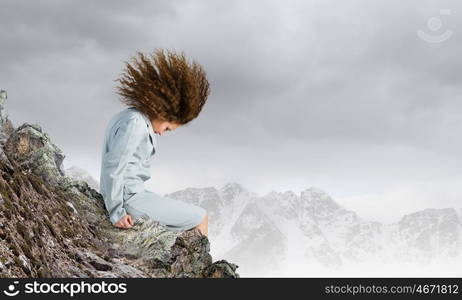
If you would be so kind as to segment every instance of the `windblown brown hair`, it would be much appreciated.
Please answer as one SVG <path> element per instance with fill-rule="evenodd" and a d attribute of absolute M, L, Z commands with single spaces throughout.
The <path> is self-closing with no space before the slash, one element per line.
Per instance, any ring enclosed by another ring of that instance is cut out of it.
<path fill-rule="evenodd" d="M 132 57 L 133 65 L 125 61 L 126 69 L 117 80 L 121 85 L 116 87 L 117 93 L 122 97 L 121 102 L 129 106 L 133 106 L 153 119 L 163 120 L 182 125 L 189 122 L 197 117 L 206 101 L 210 91 L 209 83 L 207 79 L 206 73 L 200 65 L 194 61 L 191 65 L 188 64 L 183 52 L 180 54 L 167 50 L 167 56 L 162 49 L 156 49 L 148 56 L 137 50 L 137 57 Z"/>

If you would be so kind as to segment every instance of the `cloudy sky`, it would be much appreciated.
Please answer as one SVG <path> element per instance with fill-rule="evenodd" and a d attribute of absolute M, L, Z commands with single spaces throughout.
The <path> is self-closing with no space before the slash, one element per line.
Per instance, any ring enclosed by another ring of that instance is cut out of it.
<path fill-rule="evenodd" d="M 314 186 L 323 189 L 343 205 L 367 217 L 385 221 L 392 220 L 402 214 L 429 207 L 462 207 L 462 68 L 462 5 L 460 1 L 423 0 L 393 1 L 350 0 L 284 1 L 61 1 L 32 1 L 2 0 L 0 4 L 0 88 L 8 90 L 7 111 L 16 127 L 25 122 L 40 124 L 66 154 L 65 167 L 79 165 L 99 180 L 100 154 L 104 129 L 111 116 L 124 108 L 115 92 L 115 80 L 123 70 L 123 63 L 138 51 L 149 52 L 156 48 L 183 51 L 190 60 L 196 60 L 207 72 L 211 88 L 211 93 L 201 115 L 189 124 L 158 138 L 158 147 L 147 188 L 162 194 L 188 187 L 221 186 L 229 182 L 237 182 L 262 196 L 271 191 L 301 190 Z"/>

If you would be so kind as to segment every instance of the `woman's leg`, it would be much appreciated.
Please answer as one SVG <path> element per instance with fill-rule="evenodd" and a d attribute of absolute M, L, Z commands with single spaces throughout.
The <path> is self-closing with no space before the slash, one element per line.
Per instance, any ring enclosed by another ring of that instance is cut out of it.
<path fill-rule="evenodd" d="M 199 230 L 203 235 L 208 236 L 208 214 L 206 214 L 204 218 L 200 224 L 195 227 L 194 228 Z"/>
<path fill-rule="evenodd" d="M 164 225 L 170 230 L 179 231 L 187 230 L 197 228 L 203 233 L 207 234 L 207 212 L 204 208 L 178 200 L 160 195 L 150 191 L 146 190 L 135 194 L 125 200 L 125 208 L 128 214 L 133 215 L 135 219 L 144 214 L 148 215 L 152 219 Z"/>

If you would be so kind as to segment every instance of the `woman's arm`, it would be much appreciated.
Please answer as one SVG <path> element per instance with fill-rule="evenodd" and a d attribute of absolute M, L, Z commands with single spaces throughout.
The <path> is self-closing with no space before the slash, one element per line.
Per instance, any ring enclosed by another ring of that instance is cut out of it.
<path fill-rule="evenodd" d="M 106 153 L 105 166 L 103 171 L 106 177 L 106 193 L 104 198 L 105 204 L 110 216 L 110 220 L 113 225 L 127 214 L 123 205 L 123 200 L 124 176 L 129 162 L 146 133 L 146 125 L 144 120 L 140 120 L 139 116 L 134 116 L 118 125 L 115 129 L 115 133 L 109 142 L 108 147 L 108 152 Z"/>

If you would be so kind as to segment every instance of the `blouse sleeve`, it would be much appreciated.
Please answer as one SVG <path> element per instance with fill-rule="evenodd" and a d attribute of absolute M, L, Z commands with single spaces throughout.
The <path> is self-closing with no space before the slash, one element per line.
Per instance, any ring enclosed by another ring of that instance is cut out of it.
<path fill-rule="evenodd" d="M 106 207 L 109 213 L 110 221 L 114 224 L 118 222 L 122 217 L 126 215 L 126 211 L 123 205 L 123 198 L 124 176 L 128 165 L 141 142 L 146 131 L 143 122 L 139 118 L 135 117 L 127 120 L 118 125 L 114 130 L 114 135 L 109 142 L 106 162 L 104 171 L 106 175 L 106 194 L 104 198 Z"/>

